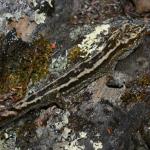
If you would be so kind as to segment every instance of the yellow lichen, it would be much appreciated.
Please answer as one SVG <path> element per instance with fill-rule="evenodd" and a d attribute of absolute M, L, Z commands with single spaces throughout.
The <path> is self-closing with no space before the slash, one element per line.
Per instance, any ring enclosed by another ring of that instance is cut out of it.
<path fill-rule="evenodd" d="M 122 96 L 121 98 L 123 102 L 124 103 L 128 105 L 130 103 L 134 103 L 142 101 L 144 101 L 147 95 L 147 91 L 146 93 L 147 89 L 146 91 L 147 88 L 150 84 L 150 74 L 145 74 L 141 76 L 135 80 L 130 82 L 128 85 L 128 86 L 125 92 Z"/>
<path fill-rule="evenodd" d="M 51 48 L 51 44 L 46 40 L 42 37 L 41 38 L 33 42 L 33 45 L 35 49 L 37 52 L 35 54 L 33 61 L 33 69 L 32 73 L 31 78 L 33 82 L 37 81 L 43 77 L 47 75 L 48 71 L 48 63 L 51 56 L 53 52 L 53 49 Z"/>
<path fill-rule="evenodd" d="M 140 77 L 137 83 L 142 86 L 145 86 L 150 85 L 150 75 L 148 74 L 143 75 L 145 76 Z"/>
<path fill-rule="evenodd" d="M 73 62 L 73 63 L 79 60 L 79 59 L 83 59 L 81 58 L 86 55 L 86 52 L 82 51 L 82 49 L 77 46 L 76 46 L 72 48 L 71 48 L 68 54 L 68 58 L 69 62 Z"/>
<path fill-rule="evenodd" d="M 8 51 L 12 51 L 5 57 L 7 58 L 4 62 L 4 67 L 2 71 L 1 70 L 0 87 L 0 95 L 7 93 L 11 91 L 15 92 L 16 98 L 15 96 L 15 100 L 17 100 L 21 98 L 25 95 L 27 87 L 31 80 L 33 84 L 34 83 L 44 77 L 45 77 L 48 72 L 48 63 L 53 51 L 53 50 L 50 43 L 42 37 L 40 37 L 40 38 L 34 41 L 31 46 L 27 46 L 27 44 L 22 44 L 14 43 L 9 47 Z"/>

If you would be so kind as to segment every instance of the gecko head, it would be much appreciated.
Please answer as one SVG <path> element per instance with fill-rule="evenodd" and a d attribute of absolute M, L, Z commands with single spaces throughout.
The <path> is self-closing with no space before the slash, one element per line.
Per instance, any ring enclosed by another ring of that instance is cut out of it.
<path fill-rule="evenodd" d="M 131 23 L 127 22 L 128 23 L 122 23 L 122 25 L 121 26 L 116 28 L 116 29 L 113 28 L 110 36 L 108 40 L 107 41 L 107 45 L 110 45 L 105 48 L 107 49 L 113 49 L 115 54 L 113 55 L 113 59 L 118 60 L 122 59 L 126 57 L 138 47 L 141 42 L 145 32 L 145 26 L 140 24 Z"/>
<path fill-rule="evenodd" d="M 138 39 L 143 36 L 143 35 L 145 31 L 145 25 L 130 23 L 124 23 L 124 24 L 112 32 L 112 34 L 110 38 L 111 39 L 116 39 L 122 43 L 126 44 L 127 42 L 127 45 L 130 40 L 134 40 Z"/>
<path fill-rule="evenodd" d="M 127 23 L 129 24 L 124 24 L 122 28 L 123 32 L 121 41 L 123 45 L 127 45 L 127 48 L 128 50 L 133 49 L 137 47 L 141 41 L 142 37 L 144 36 L 145 30 L 145 28 L 146 30 L 145 25 L 141 25 L 130 23 L 131 24 Z"/>
<path fill-rule="evenodd" d="M 127 47 L 130 48 L 130 47 L 135 45 L 137 44 L 138 46 L 137 42 L 139 42 L 139 41 L 143 36 L 145 32 L 145 25 L 141 24 L 129 23 L 124 23 L 120 28 L 116 30 L 114 34 L 111 35 L 116 36 L 117 40 Z"/>

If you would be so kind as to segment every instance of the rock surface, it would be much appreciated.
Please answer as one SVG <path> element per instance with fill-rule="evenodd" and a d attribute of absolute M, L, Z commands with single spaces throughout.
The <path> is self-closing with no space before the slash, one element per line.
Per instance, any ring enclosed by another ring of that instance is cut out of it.
<path fill-rule="evenodd" d="M 95 28 L 101 24 L 105 25 L 111 22 L 114 30 L 129 21 L 129 23 L 134 22 L 141 25 L 145 24 L 146 29 L 146 33 L 132 53 L 126 55 L 120 59 L 112 70 L 111 75 L 109 72 L 102 77 L 88 83 L 88 86 L 75 93 L 60 94 L 54 103 L 39 109 L 35 109 L 22 116 L 17 120 L 1 128 L 0 135 L 0 149 L 3 150 L 93 150 L 136 150 L 148 150 L 150 146 L 150 71 L 149 26 L 145 18 L 137 18 L 130 16 L 125 16 L 121 3 L 117 0 L 71 0 L 67 1 L 63 0 L 42 0 L 28 0 L 12 1 L 2 0 L 0 3 L 1 16 L 0 17 L 1 22 L 0 27 L 0 55 L 0 116 L 5 116 L 9 113 L 14 113 L 14 110 L 6 112 L 21 99 L 39 90 L 45 85 L 59 77 L 77 64 L 96 53 L 96 49 L 100 47 L 96 43 L 104 42 L 110 34 L 107 34 L 107 27 L 99 36 L 99 42 L 96 38 L 88 39 L 90 35 L 95 38 L 94 29 L 101 30 L 101 28 Z M 143 1 L 138 0 L 133 2 L 138 13 L 149 12 L 149 2 L 145 0 Z M 67 106 L 57 104 L 59 100 L 63 101 Z M 125 7 L 130 5 L 127 0 Z M 83 44 L 90 46 L 85 48 Z M 129 33 L 133 32 L 130 29 Z M 90 51 L 85 51 L 89 48 Z M 129 43 L 128 47 L 131 48 Z"/>
<path fill-rule="evenodd" d="M 148 0 L 133 0 L 134 3 L 136 7 L 137 12 L 139 13 L 150 12 L 150 1 Z"/>

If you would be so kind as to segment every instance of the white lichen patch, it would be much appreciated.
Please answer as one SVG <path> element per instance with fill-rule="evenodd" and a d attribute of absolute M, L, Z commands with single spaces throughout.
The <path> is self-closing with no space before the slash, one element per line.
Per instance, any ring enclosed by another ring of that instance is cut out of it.
<path fill-rule="evenodd" d="M 68 124 L 69 121 L 68 118 L 70 115 L 70 113 L 68 111 L 64 113 L 62 117 L 62 120 L 56 123 L 55 122 L 55 127 L 58 131 L 59 130 L 64 127 L 64 126 Z"/>
<path fill-rule="evenodd" d="M 54 0 L 45 0 L 49 3 L 50 7 L 53 7 L 52 2 Z"/>
<path fill-rule="evenodd" d="M 80 143 L 81 138 L 82 139 L 85 139 L 86 141 L 87 135 L 88 134 L 82 131 L 83 132 L 79 132 L 79 136 L 75 135 L 72 131 L 72 134 L 70 129 L 66 128 L 65 127 L 64 132 L 66 129 L 67 134 L 66 141 L 64 141 L 63 145 L 61 142 L 61 148 L 59 149 L 66 150 L 85 150 L 85 145 Z M 68 135 L 68 133 L 70 133 L 70 137 L 71 137 L 71 134 L 74 135 L 73 137 L 72 135 L 73 138 L 69 138 Z M 70 140 L 67 140 L 68 137 Z"/>
<path fill-rule="evenodd" d="M 85 146 L 83 145 L 79 145 L 79 144 L 78 140 L 80 139 L 75 139 L 75 140 L 71 142 L 67 145 L 65 145 L 64 150 L 85 150 Z"/>
<path fill-rule="evenodd" d="M 36 7 L 38 3 L 37 4 L 36 0 L 30 0 L 30 2 L 34 5 L 32 6 Z"/>
<path fill-rule="evenodd" d="M 70 129 L 66 127 L 65 127 L 63 131 L 62 136 L 64 139 L 67 139 L 69 134 L 71 131 L 71 129 Z"/>
<path fill-rule="evenodd" d="M 80 137 L 81 138 L 87 138 L 87 133 L 85 132 L 81 132 L 79 133 Z"/>
<path fill-rule="evenodd" d="M 68 62 L 67 57 L 65 56 L 60 56 L 56 58 L 52 58 L 52 61 L 50 65 L 49 70 L 51 72 L 57 72 L 65 70 L 67 66 Z M 66 54 L 67 56 L 67 53 Z"/>
<path fill-rule="evenodd" d="M 70 115 L 70 114 L 67 110 L 67 112 L 63 114 L 63 122 L 65 125 L 68 124 L 69 121 L 68 118 Z"/>
<path fill-rule="evenodd" d="M 64 145 L 64 150 L 85 150 L 85 145 L 81 145 L 79 142 L 80 139 L 86 138 L 86 133 L 85 132 L 81 132 L 79 133 L 80 137 L 77 138 L 72 141 L 71 141 L 68 143 Z"/>
<path fill-rule="evenodd" d="M 5 132 L 4 135 L 5 139 L 8 139 L 9 137 L 8 133 Z"/>
<path fill-rule="evenodd" d="M 63 122 L 57 122 L 56 124 L 55 122 L 55 127 L 58 131 L 59 130 L 63 127 L 64 127 L 64 126 Z"/>
<path fill-rule="evenodd" d="M 34 19 L 37 24 L 40 24 L 45 22 L 46 17 L 45 13 L 39 13 L 39 10 L 36 10 L 34 15 Z"/>
<path fill-rule="evenodd" d="M 37 24 L 40 24 L 45 23 L 46 15 L 45 13 L 39 13 L 39 10 L 37 10 L 33 13 L 35 14 L 32 16 L 34 20 Z M 45 1 L 42 1 L 41 4 L 45 2 L 46 1 L 48 2 L 51 8 L 52 6 L 53 8 L 52 1 L 54 0 L 45 0 Z M 38 4 L 36 0 L 31 0 L 32 3 L 35 8 Z"/>
<path fill-rule="evenodd" d="M 54 7 L 52 3 L 53 0 L 42 0 L 41 3 L 48 2 L 48 4 L 51 6 L 49 7 Z M 37 1 L 37 0 L 29 0 L 29 3 L 32 3 L 35 8 L 38 4 Z"/>
<path fill-rule="evenodd" d="M 2 16 L 7 18 L 10 19 L 8 18 L 13 18 L 14 16 L 10 13 L 6 13 Z"/>
<path fill-rule="evenodd" d="M 93 32 L 85 36 L 85 39 L 80 43 L 82 44 L 78 44 L 78 47 L 82 49 L 85 53 L 86 51 L 86 56 L 84 57 L 91 55 L 94 51 L 98 50 L 101 51 L 103 49 L 104 45 L 104 36 L 105 36 L 109 33 L 110 25 L 108 24 L 103 24 L 98 26 L 97 26 Z"/>
<path fill-rule="evenodd" d="M 16 144 L 15 146 L 16 140 L 16 132 L 10 128 L 7 128 L 5 131 L 5 133 L 0 132 L 1 136 L 0 143 L 0 150 L 15 150 Z M 7 134 L 6 132 L 7 130 Z"/>
<path fill-rule="evenodd" d="M 93 146 L 94 150 L 101 150 L 103 147 L 102 142 L 93 142 L 91 139 L 90 142 Z"/>
<path fill-rule="evenodd" d="M 8 31 L 6 25 L 7 27 L 7 19 L 14 18 L 16 18 L 14 17 L 18 18 L 18 16 L 15 16 L 9 13 L 4 13 L 4 14 L 0 16 L 0 32 L 4 32 L 4 30 L 7 34 Z M 19 17 L 20 17 L 20 16 L 19 15 Z"/>

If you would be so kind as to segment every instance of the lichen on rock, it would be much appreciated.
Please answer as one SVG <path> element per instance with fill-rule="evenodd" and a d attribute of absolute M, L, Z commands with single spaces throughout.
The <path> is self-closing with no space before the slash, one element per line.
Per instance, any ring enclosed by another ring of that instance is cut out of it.
<path fill-rule="evenodd" d="M 100 51 L 104 48 L 103 41 L 104 43 L 103 39 L 104 40 L 102 35 L 106 35 L 104 36 L 108 35 L 110 26 L 109 24 L 104 24 L 97 26 L 94 31 L 86 35 L 82 42 L 80 43 L 82 44 L 78 44 L 78 46 L 81 50 L 82 48 L 82 51 L 86 53 L 86 56 L 88 56 L 92 54 L 94 50 L 95 51 Z"/>
<path fill-rule="evenodd" d="M 125 93 L 123 94 L 121 98 L 124 105 L 127 106 L 131 104 L 133 104 L 131 105 L 138 103 L 136 102 L 141 102 L 146 100 L 147 95 L 149 95 L 149 89 L 148 91 L 150 84 L 150 73 L 148 72 L 146 73 L 144 73 L 132 81 L 128 82 L 126 86 L 127 86 Z"/>
<path fill-rule="evenodd" d="M 30 82 L 34 83 L 44 77 L 45 77 L 48 72 L 48 63 L 51 55 L 53 51 L 51 48 L 50 43 L 42 37 L 34 41 L 30 44 L 24 42 L 20 39 L 11 43 L 6 43 L 5 45 L 6 37 L 4 36 L 5 41 L 1 41 L 1 45 L 0 46 L 2 47 L 1 52 L 1 71 L 0 69 L 1 74 L 1 78 L 0 83 L 1 81 L 0 93 L 3 94 L 8 92 L 13 91 L 18 95 L 15 99 L 20 99 L 26 92 L 27 87 L 29 83 Z"/>

